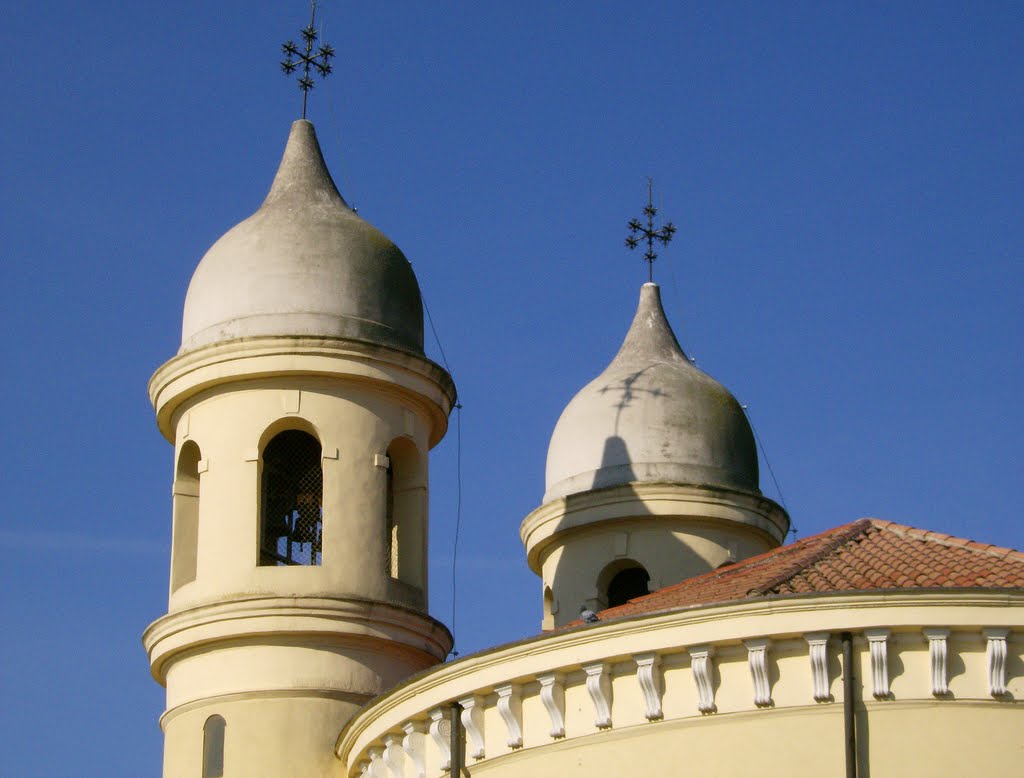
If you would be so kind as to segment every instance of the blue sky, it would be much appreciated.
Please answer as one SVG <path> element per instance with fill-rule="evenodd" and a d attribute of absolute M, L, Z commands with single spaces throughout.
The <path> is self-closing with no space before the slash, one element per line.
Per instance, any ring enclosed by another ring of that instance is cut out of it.
<path fill-rule="evenodd" d="M 1023 7 L 1015 3 L 354 3 L 320 0 L 325 37 L 337 50 L 335 75 L 311 94 L 310 114 L 342 194 L 401 247 L 413 263 L 462 398 L 462 504 L 456 637 L 463 653 L 536 632 L 541 604 L 539 581 L 525 566 L 518 524 L 541 500 L 546 442 L 562 408 L 614 355 L 632 316 L 646 267 L 622 247 L 626 223 L 644 205 L 647 175 L 655 176 L 656 200 L 679 231 L 655 267 L 670 318 L 688 353 L 747 404 L 801 537 L 868 515 L 1003 545 L 1024 546 L 1019 504 L 1024 262 Z M 278 45 L 307 23 L 306 2 L 77 3 L 3 3 L 0 213 L 4 383 L 0 457 L 7 509 L 1 514 L 0 685 L 3 776 L 159 775 L 161 690 L 150 678 L 138 635 L 166 607 L 172 448 L 158 435 L 146 394 L 147 377 L 179 347 L 181 305 L 192 270 L 218 236 L 257 208 L 269 185 L 302 96 L 278 70 Z M 450 625 L 457 447 L 454 428 L 432 456 L 431 596 L 433 614 Z M 765 472 L 761 489 L 779 498 Z"/>

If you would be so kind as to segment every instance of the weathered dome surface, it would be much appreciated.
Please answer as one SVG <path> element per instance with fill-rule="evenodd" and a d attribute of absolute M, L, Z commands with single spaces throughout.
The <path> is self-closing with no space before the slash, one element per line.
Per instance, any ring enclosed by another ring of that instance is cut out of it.
<path fill-rule="evenodd" d="M 418 284 L 407 258 L 386 236 L 355 213 L 341 197 L 327 169 L 311 122 L 300 120 L 293 124 L 281 164 L 267 197 L 257 212 L 228 232 L 211 247 L 193 274 L 184 305 L 181 353 L 218 342 L 256 336 L 304 336 L 352 338 L 423 354 L 423 312 Z"/>
<path fill-rule="evenodd" d="M 692 365 L 682 350 L 666 318 L 657 284 L 647 283 L 642 287 L 636 316 L 620 350 L 604 372 L 582 389 L 564 410 L 553 432 L 548 451 L 544 502 L 584 491 L 636 482 L 663 482 L 718 486 L 758 493 L 758 463 L 755 441 L 748 420 L 738 402 L 722 385 Z"/>

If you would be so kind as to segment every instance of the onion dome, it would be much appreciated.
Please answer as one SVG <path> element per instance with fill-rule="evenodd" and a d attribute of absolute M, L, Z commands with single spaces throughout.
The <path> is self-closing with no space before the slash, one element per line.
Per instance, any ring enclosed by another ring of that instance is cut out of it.
<path fill-rule="evenodd" d="M 617 355 L 603 373 L 582 389 L 565 408 L 553 432 L 548 451 L 544 502 L 580 492 L 638 482 L 675 483 L 722 487 L 759 494 L 757 451 L 751 427 L 739 403 L 722 385 L 695 367 L 684 354 L 664 313 L 658 285 L 646 282 L 641 289 L 639 305 L 633 322 Z"/>
<path fill-rule="evenodd" d="M 264 203 L 253 215 L 230 230 L 209 249 L 192 276 L 184 307 L 181 353 L 220 342 L 250 337 L 293 336 L 354 339 L 423 354 L 423 324 L 422 303 L 417 281 L 407 258 L 386 236 L 355 213 L 339 193 L 326 166 L 312 124 L 305 120 L 294 121 L 279 169 Z"/>

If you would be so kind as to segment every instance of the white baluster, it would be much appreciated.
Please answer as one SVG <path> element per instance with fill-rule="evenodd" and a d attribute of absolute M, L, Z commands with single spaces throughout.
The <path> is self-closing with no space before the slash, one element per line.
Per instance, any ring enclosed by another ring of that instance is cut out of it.
<path fill-rule="evenodd" d="M 1011 630 L 1005 628 L 987 628 L 982 631 L 987 642 L 986 655 L 988 668 L 989 690 L 992 697 L 1000 697 L 1007 694 L 1006 677 L 1007 639 Z"/>
<path fill-rule="evenodd" d="M 887 641 L 892 631 L 885 628 L 864 629 L 864 634 L 868 641 L 871 661 L 873 688 L 873 695 L 879 699 L 888 699 L 891 695 L 887 663 Z"/>
<path fill-rule="evenodd" d="M 948 691 L 947 654 L 948 650 L 947 639 L 950 634 L 950 630 L 946 628 L 926 628 L 922 631 L 929 643 L 929 652 L 931 675 L 931 691 L 933 695 L 938 696 L 946 695 Z"/>
<path fill-rule="evenodd" d="M 808 644 L 812 674 L 812 689 L 813 699 L 818 702 L 827 702 L 831 700 L 828 675 L 827 656 L 827 650 L 828 642 L 831 636 L 829 632 L 817 632 L 813 633 L 806 633 L 804 637 Z"/>
<path fill-rule="evenodd" d="M 448 771 L 451 767 L 451 753 L 450 749 L 451 727 L 447 708 L 435 708 L 429 712 L 431 720 L 429 732 L 439 752 L 439 770 Z"/>
<path fill-rule="evenodd" d="M 564 675 L 560 673 L 550 673 L 537 676 L 541 686 L 540 691 L 541 700 L 551 720 L 550 737 L 557 739 L 565 737 L 565 712 Z"/>
<path fill-rule="evenodd" d="M 661 719 L 663 715 L 661 698 L 662 686 L 662 678 L 660 668 L 661 658 L 655 651 L 635 655 L 634 660 L 637 665 L 637 677 L 643 695 L 645 706 L 645 717 L 651 721 Z"/>
<path fill-rule="evenodd" d="M 691 668 L 698 691 L 698 710 L 703 713 L 709 713 L 715 711 L 712 658 L 714 654 L 713 646 L 691 646 L 687 651 L 691 658 Z"/>
<path fill-rule="evenodd" d="M 479 695 L 470 695 L 464 698 L 459 699 L 459 703 L 462 707 L 461 721 L 470 741 L 468 751 L 469 756 L 478 760 L 483 759 L 485 755 L 484 722 L 483 714 L 484 698 Z"/>
<path fill-rule="evenodd" d="M 595 662 L 582 665 L 587 676 L 586 681 L 586 687 L 593 703 L 595 711 L 595 726 L 600 729 L 610 728 L 612 724 L 611 713 L 612 689 L 607 665 L 603 662 Z"/>
<path fill-rule="evenodd" d="M 523 744 L 521 691 L 518 685 L 508 684 L 495 687 L 498 711 L 505 723 L 508 731 L 507 745 L 511 748 L 516 749 L 521 748 Z"/>
<path fill-rule="evenodd" d="M 403 725 L 404 737 L 402 741 L 402 748 L 412 764 L 412 778 L 426 778 L 425 751 L 425 737 L 429 727 L 427 722 L 420 720 L 413 720 Z"/>

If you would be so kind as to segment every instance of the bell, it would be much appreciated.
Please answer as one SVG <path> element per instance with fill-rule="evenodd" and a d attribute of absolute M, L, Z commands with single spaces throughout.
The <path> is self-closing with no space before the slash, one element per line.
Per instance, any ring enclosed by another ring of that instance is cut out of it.
<path fill-rule="evenodd" d="M 306 493 L 300 493 L 296 498 L 298 516 L 296 520 L 292 539 L 300 543 L 314 542 L 319 534 L 319 527 L 321 519 L 321 509 L 317 495 Z"/>

